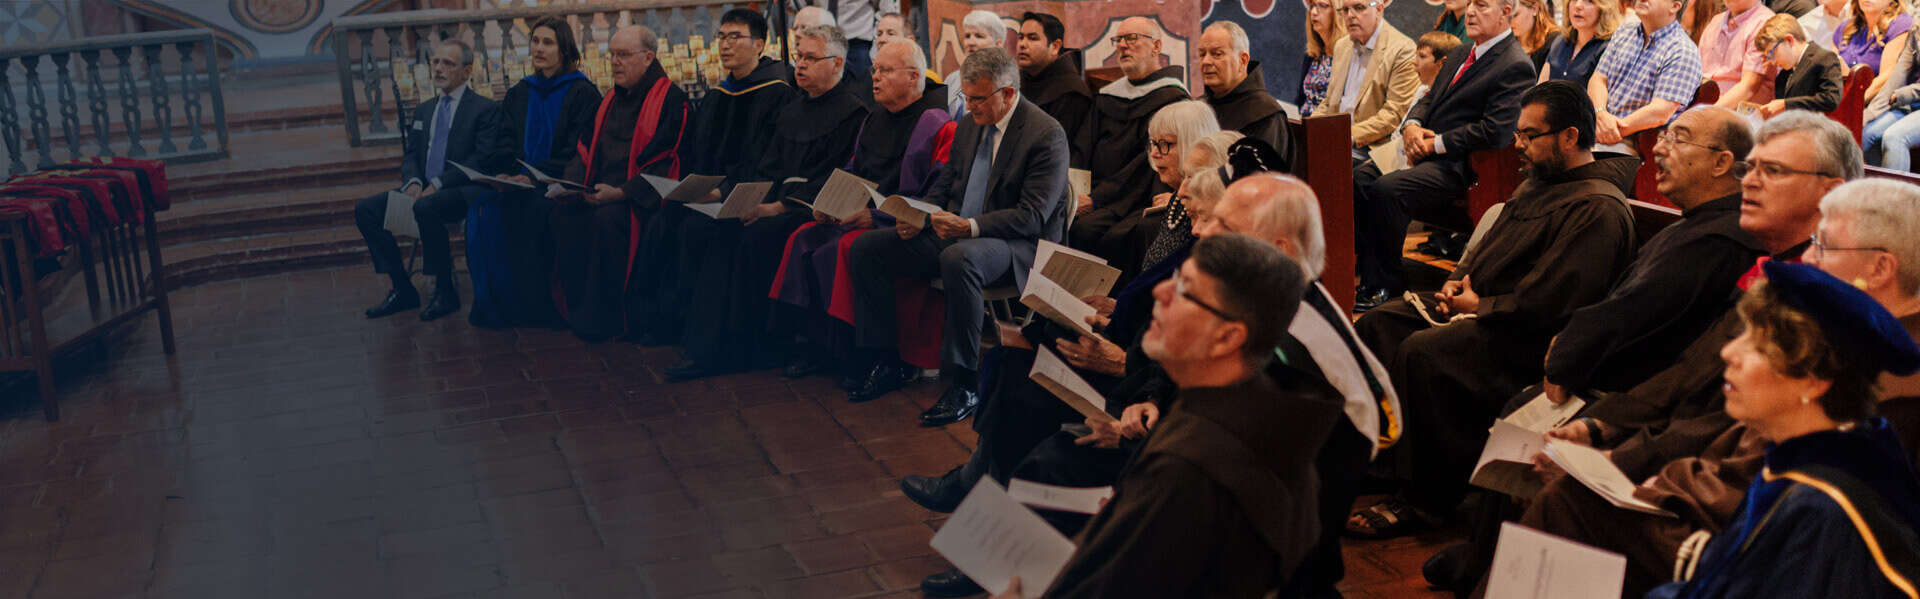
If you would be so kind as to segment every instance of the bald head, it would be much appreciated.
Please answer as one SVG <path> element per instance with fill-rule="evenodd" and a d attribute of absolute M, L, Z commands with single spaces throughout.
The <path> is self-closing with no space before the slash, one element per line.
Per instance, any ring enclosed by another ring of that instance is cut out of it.
<path fill-rule="evenodd" d="M 1146 77 L 1160 68 L 1161 41 L 1157 37 L 1158 28 L 1152 20 L 1145 17 L 1136 16 L 1122 20 L 1116 31 L 1116 36 L 1129 41 L 1116 47 L 1116 53 L 1120 67 L 1128 78 L 1138 80 Z"/>
<path fill-rule="evenodd" d="M 1742 171 L 1738 164 L 1753 147 L 1753 134 L 1745 118 L 1728 109 L 1712 106 L 1699 106 L 1687 110 L 1677 117 L 1668 129 L 1673 139 L 1684 140 L 1690 143 L 1660 143 L 1653 153 L 1657 190 L 1683 210 L 1739 192 Z"/>
<path fill-rule="evenodd" d="M 1196 236 L 1205 237 L 1227 233 L 1241 233 L 1272 243 L 1297 260 L 1307 271 L 1310 278 L 1318 278 L 1324 267 L 1325 244 L 1317 198 L 1310 187 L 1300 180 L 1291 176 L 1268 172 L 1250 175 L 1230 184 L 1208 222 L 1194 224 Z"/>
<path fill-rule="evenodd" d="M 793 24 L 794 28 L 821 26 L 837 26 L 836 18 L 833 14 L 817 6 L 806 6 L 796 13 Z"/>
<path fill-rule="evenodd" d="M 657 41 L 656 35 L 649 28 L 639 25 L 631 25 L 620 29 L 610 38 L 608 45 L 612 73 L 615 84 L 621 87 L 631 88 L 638 85 L 653 63 Z"/>

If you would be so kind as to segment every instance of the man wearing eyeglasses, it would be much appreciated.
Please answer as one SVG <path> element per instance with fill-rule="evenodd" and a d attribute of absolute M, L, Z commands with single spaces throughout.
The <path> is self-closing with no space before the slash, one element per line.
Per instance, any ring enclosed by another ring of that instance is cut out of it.
<path fill-rule="evenodd" d="M 1250 41 L 1246 32 L 1240 25 L 1231 21 L 1219 21 L 1207 26 L 1198 41 L 1198 67 L 1205 90 L 1203 98 L 1213 109 L 1221 129 L 1236 131 L 1272 146 L 1287 163 L 1273 166 L 1285 173 L 1295 158 L 1290 136 L 1288 117 L 1278 101 L 1267 91 L 1259 62 L 1251 60 Z"/>
<path fill-rule="evenodd" d="M 1154 20 L 1144 17 L 1130 17 L 1120 23 L 1112 40 L 1123 77 L 1099 89 L 1094 101 L 1094 146 L 1089 153 L 1088 165 L 1093 184 L 1090 194 L 1077 198 L 1076 216 L 1069 236 L 1073 247 L 1094 253 L 1112 262 L 1125 273 L 1138 270 L 1141 265 L 1124 263 L 1127 256 L 1138 256 L 1143 249 L 1129 250 L 1133 229 L 1145 221 L 1144 211 L 1153 195 L 1168 191 L 1150 165 L 1147 146 L 1149 121 L 1160 108 L 1189 97 L 1177 66 L 1161 67 L 1161 45 Z"/>
<path fill-rule="evenodd" d="M 1058 17 L 1046 13 L 1028 12 L 1023 14 L 1018 36 L 1016 58 L 1021 68 L 1021 94 L 1059 122 L 1068 135 L 1072 156 L 1071 163 L 1076 168 L 1085 168 L 1093 142 L 1093 95 L 1081 70 L 1079 50 L 1065 48 L 1065 27 Z"/>
<path fill-rule="evenodd" d="M 1382 18 L 1389 0 L 1336 0 L 1336 17 L 1345 25 L 1348 36 L 1336 40 L 1332 51 L 1333 59 L 1327 97 L 1313 114 L 1350 114 L 1352 144 L 1356 168 L 1367 160 L 1387 164 L 1398 163 L 1391 155 L 1375 158 L 1372 154 L 1395 151 L 1390 137 L 1412 105 L 1421 82 L 1416 61 L 1417 43 Z"/>
<path fill-rule="evenodd" d="M 655 58 L 656 36 L 649 28 L 636 25 L 619 29 L 608 42 L 615 88 L 604 96 L 593 131 L 583 143 L 563 178 L 593 186 L 586 192 L 569 192 L 555 184 L 548 192 L 557 201 L 551 216 L 556 252 L 555 276 L 561 286 L 555 299 L 576 335 L 590 341 L 601 341 L 626 334 L 626 286 L 635 258 L 631 242 L 642 233 L 642 223 L 660 209 L 661 198 L 641 174 L 678 178 L 683 172 L 679 150 L 689 109 L 685 93 L 667 77 Z"/>
<path fill-rule="evenodd" d="M 1401 268 L 1401 254 L 1408 224 L 1415 218 L 1460 232 L 1472 230 L 1464 209 L 1465 192 L 1475 177 L 1468 160 L 1473 153 L 1509 145 L 1520 110 L 1519 97 L 1538 80 L 1530 58 L 1511 34 L 1510 23 L 1514 0 L 1473 0 L 1466 8 L 1466 27 L 1475 44 L 1449 53 L 1432 88 L 1410 111 L 1400 130 L 1409 167 L 1383 176 L 1376 165 L 1364 165 L 1355 171 L 1356 260 L 1361 282 L 1355 310 L 1371 309 L 1404 291 L 1407 286 Z"/>
<path fill-rule="evenodd" d="M 733 181 L 751 180 L 773 136 L 775 114 L 798 93 L 788 81 L 792 72 L 785 62 L 762 56 L 767 39 L 768 23 L 760 13 L 747 9 L 732 9 L 723 15 L 713 42 L 728 76 L 706 93 L 689 118 L 683 173 L 721 176 Z M 689 296 L 680 292 L 681 260 L 691 258 L 681 252 L 684 242 L 677 234 L 687 219 L 704 218 L 690 210 L 663 210 L 646 224 L 631 287 L 635 304 L 632 325 L 641 345 L 654 346 L 678 343 Z"/>
<path fill-rule="evenodd" d="M 677 233 L 683 258 L 679 292 L 689 299 L 683 320 L 691 327 L 683 339 L 683 360 L 665 370 L 668 379 L 685 380 L 740 371 L 761 363 L 780 363 L 785 339 L 770 336 L 766 322 L 771 305 L 767 296 L 786 241 L 793 231 L 813 218 L 810 210 L 784 199 L 813 200 L 835 168 L 845 166 L 854 154 L 861 124 L 870 112 L 854 93 L 855 82 L 843 77 L 843 64 L 848 48 L 838 27 L 818 26 L 797 30 L 793 55 L 795 84 L 801 93 L 781 108 L 771 123 L 774 130 L 752 175 L 743 180 L 731 180 L 725 187 L 748 181 L 771 182 L 772 186 L 760 203 L 739 219 L 688 218 Z"/>
<path fill-rule="evenodd" d="M 1529 173 L 1475 248 L 1469 251 L 1436 295 L 1395 298 L 1362 316 L 1355 325 L 1362 339 L 1389 362 L 1408 423 L 1405 440 L 1396 450 L 1407 452 L 1411 463 L 1401 475 L 1409 483 L 1391 499 L 1356 513 L 1348 523 L 1347 532 L 1371 538 L 1401 536 L 1449 515 L 1468 489 L 1466 483 L 1492 423 L 1507 399 L 1542 377 L 1541 364 L 1552 336 L 1575 310 L 1600 300 L 1633 257 L 1635 239 L 1623 189 L 1630 187 L 1637 160 L 1623 157 L 1597 161 L 1591 152 L 1594 130 L 1591 103 L 1577 83 L 1551 80 L 1526 92 L 1513 140 Z"/>
<path fill-rule="evenodd" d="M 897 351 L 899 335 L 896 280 L 942 280 L 946 311 L 941 343 L 941 375 L 949 384 L 934 405 L 920 415 L 922 426 L 941 426 L 971 417 L 979 402 L 980 339 L 990 328 L 982 306 L 985 287 L 1009 283 L 1023 289 L 1039 238 L 1058 241 L 1065 231 L 1069 150 L 1064 131 L 1056 121 L 1018 94 L 1018 70 L 1011 55 L 1001 48 L 985 48 L 970 55 L 962 62 L 958 84 L 967 100 L 969 117 L 955 131 L 949 162 L 940 171 L 923 200 L 942 209 L 920 222 L 899 221 L 891 230 L 868 231 L 853 242 L 850 259 L 853 274 L 856 340 L 866 372 L 860 385 L 847 396 L 853 401 L 868 401 L 899 388 L 917 376 L 917 369 L 901 361 Z"/>

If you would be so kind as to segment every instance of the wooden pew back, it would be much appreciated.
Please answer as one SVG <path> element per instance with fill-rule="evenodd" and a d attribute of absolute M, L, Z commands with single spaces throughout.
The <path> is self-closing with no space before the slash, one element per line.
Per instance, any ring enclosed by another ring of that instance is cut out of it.
<path fill-rule="evenodd" d="M 1868 100 L 1864 95 L 1876 74 L 1872 66 L 1862 64 L 1854 67 L 1843 82 L 1843 94 L 1837 109 L 1827 114 L 1830 118 L 1845 125 L 1853 134 L 1856 144 L 1862 141 L 1863 122 L 1863 112 Z"/>
<path fill-rule="evenodd" d="M 1629 198 L 1628 203 L 1634 222 L 1638 245 L 1642 246 L 1661 230 L 1682 218 L 1681 211 L 1673 207 L 1653 204 Z"/>
<path fill-rule="evenodd" d="M 1354 245 L 1353 171 L 1350 116 L 1345 114 L 1311 116 L 1302 121 L 1290 121 L 1290 135 L 1299 148 L 1292 169 L 1295 176 L 1303 180 L 1314 192 L 1319 204 L 1326 251 L 1322 281 L 1338 305 L 1347 310 L 1352 309 L 1356 283 Z"/>
<path fill-rule="evenodd" d="M 1489 208 L 1510 198 L 1524 177 L 1517 146 L 1510 145 L 1498 149 L 1475 152 L 1470 157 L 1470 164 L 1476 179 L 1467 192 L 1467 213 L 1470 225 L 1466 231 L 1472 231 L 1472 225 L 1477 225 Z"/>

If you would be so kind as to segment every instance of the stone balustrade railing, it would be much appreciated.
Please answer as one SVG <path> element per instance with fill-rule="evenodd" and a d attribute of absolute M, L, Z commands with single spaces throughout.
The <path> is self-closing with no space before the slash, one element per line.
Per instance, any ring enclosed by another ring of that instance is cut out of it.
<path fill-rule="evenodd" d="M 226 157 L 229 140 L 215 39 L 208 29 L 196 29 L 84 38 L 70 41 L 0 49 L 0 139 L 4 140 L 9 174 L 17 174 L 84 157 L 120 155 L 172 161 L 210 160 Z M 211 129 L 218 145 L 210 145 L 205 135 Z M 175 138 L 184 135 L 184 145 Z"/>
<path fill-rule="evenodd" d="M 605 45 L 616 29 L 629 24 L 644 24 L 658 35 L 658 58 L 670 77 L 696 99 L 725 76 L 712 41 L 722 14 L 737 6 L 760 9 L 760 3 L 737 0 L 606 0 L 587 3 L 461 11 L 425 10 L 345 17 L 333 20 L 333 48 L 337 63 L 345 125 L 354 146 L 399 142 L 408 107 L 433 94 L 429 64 L 432 42 L 455 37 L 469 43 L 476 54 L 468 89 L 497 100 L 529 71 L 529 25 L 543 16 L 559 16 L 571 23 L 582 52 L 580 69 L 604 91 L 612 86 Z M 780 43 L 768 43 L 768 55 L 780 55 Z M 768 35 L 774 40 L 786 39 L 783 30 Z"/>

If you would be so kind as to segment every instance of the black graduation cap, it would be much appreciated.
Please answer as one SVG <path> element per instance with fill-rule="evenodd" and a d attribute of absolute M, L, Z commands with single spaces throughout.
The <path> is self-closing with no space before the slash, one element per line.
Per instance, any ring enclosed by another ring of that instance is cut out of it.
<path fill-rule="evenodd" d="M 1239 179 L 1252 174 L 1269 171 L 1287 174 L 1279 169 L 1284 163 L 1279 153 L 1268 142 L 1252 137 L 1244 137 L 1228 147 L 1226 164 L 1221 167 L 1221 176 L 1223 183 L 1230 184 Z"/>
<path fill-rule="evenodd" d="M 1900 323 L 1878 302 L 1861 290 L 1815 267 L 1803 264 L 1769 260 L 1762 265 L 1768 284 L 1787 304 L 1807 314 L 1817 322 L 1828 339 L 1850 359 L 1867 361 L 1876 371 L 1885 371 L 1900 375 L 1908 375 L 1920 370 L 1920 348 Z"/>

